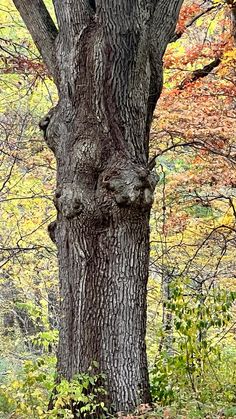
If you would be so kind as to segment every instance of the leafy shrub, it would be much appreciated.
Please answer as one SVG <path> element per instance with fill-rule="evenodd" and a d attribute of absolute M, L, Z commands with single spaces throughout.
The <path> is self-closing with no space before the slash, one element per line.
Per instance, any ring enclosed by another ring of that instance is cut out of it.
<path fill-rule="evenodd" d="M 100 401 L 101 397 L 105 396 L 105 390 L 99 385 L 105 377 L 100 374 L 96 376 L 90 374 L 90 372 L 78 375 L 73 380 L 69 381 L 62 379 L 59 384 L 55 385 L 55 375 L 56 357 L 48 355 L 44 355 L 35 360 L 24 361 L 21 373 L 16 377 L 10 374 L 8 381 L 0 386 L 0 411 L 6 414 L 14 412 L 15 417 L 22 419 L 44 418 L 52 419 L 60 417 L 68 419 L 74 417 L 73 413 L 78 411 L 85 417 L 89 417 L 99 409 L 101 419 L 106 411 L 104 402 Z M 52 409 L 48 410 L 49 400 L 52 400 Z"/>
<path fill-rule="evenodd" d="M 171 314 L 171 337 L 172 347 L 168 348 L 163 345 L 156 357 L 154 365 L 150 372 L 151 391 L 154 400 L 163 406 L 176 405 L 180 409 L 187 406 L 200 411 L 216 412 L 222 409 L 234 408 L 236 404 L 236 353 L 231 335 L 233 308 L 236 298 L 236 293 L 218 288 L 212 289 L 207 288 L 199 290 L 189 287 L 189 281 L 177 280 L 172 282 L 170 291 L 171 297 L 165 304 L 165 309 Z M 162 336 L 166 334 L 164 330 Z"/>

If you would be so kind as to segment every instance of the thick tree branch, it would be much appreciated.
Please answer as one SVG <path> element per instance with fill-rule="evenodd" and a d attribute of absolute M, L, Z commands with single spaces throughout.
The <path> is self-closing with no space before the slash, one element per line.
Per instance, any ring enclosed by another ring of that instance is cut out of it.
<path fill-rule="evenodd" d="M 166 47 L 174 35 L 175 30 L 183 0 L 175 0 L 171 1 L 167 0 L 161 0 L 163 1 L 158 1 L 154 13 L 152 29 L 152 38 L 155 42 L 159 38 L 159 48 L 164 55 Z"/>
<path fill-rule="evenodd" d="M 54 43 L 58 33 L 57 29 L 49 13 L 44 4 L 43 0 L 31 0 L 30 2 L 27 0 L 13 0 L 14 3 L 24 22 L 32 37 L 34 42 L 40 53 L 50 73 L 53 77 L 56 83 L 58 78 L 57 70 L 55 62 L 55 47 Z"/>
<path fill-rule="evenodd" d="M 162 79 L 162 58 L 167 46 L 174 34 L 181 6 L 182 6 L 183 0 L 174 0 L 170 2 L 169 0 L 161 0 L 156 2 L 152 15 L 150 28 L 149 31 L 149 49 L 150 73 L 151 71 L 149 94 L 147 111 L 146 132 L 148 137 L 154 111 L 156 106 L 157 101 L 161 93 L 163 80 Z"/>
<path fill-rule="evenodd" d="M 179 89 L 182 90 L 189 84 L 194 82 L 201 78 L 203 78 L 209 75 L 213 70 L 215 68 L 219 66 L 221 62 L 221 60 L 218 56 L 218 58 L 216 58 L 210 63 L 206 65 L 202 68 L 201 69 L 197 69 L 192 73 L 190 78 L 184 79 L 179 86 Z"/>

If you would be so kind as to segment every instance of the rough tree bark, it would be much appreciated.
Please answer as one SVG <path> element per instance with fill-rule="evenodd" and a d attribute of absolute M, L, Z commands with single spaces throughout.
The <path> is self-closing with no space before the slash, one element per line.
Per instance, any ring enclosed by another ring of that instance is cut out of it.
<path fill-rule="evenodd" d="M 60 277 L 61 307 L 61 320 L 58 356 L 58 373 L 69 379 L 77 373 L 88 369 L 94 361 L 98 361 L 99 369 L 107 375 L 108 402 L 114 411 L 129 411 L 139 404 L 150 402 L 145 341 L 146 317 L 146 290 L 149 260 L 149 216 L 155 187 L 157 180 L 148 165 L 148 140 L 153 111 L 162 88 L 162 58 L 167 45 L 173 36 L 182 0 L 75 0 L 53 0 L 58 26 L 57 30 L 48 13 L 42 0 L 13 0 L 41 53 L 57 85 L 59 97 L 58 105 L 42 120 L 40 125 L 45 134 L 45 140 L 55 155 L 57 163 L 57 186 L 55 197 L 57 220 L 49 226 L 50 235 L 57 245 Z"/>

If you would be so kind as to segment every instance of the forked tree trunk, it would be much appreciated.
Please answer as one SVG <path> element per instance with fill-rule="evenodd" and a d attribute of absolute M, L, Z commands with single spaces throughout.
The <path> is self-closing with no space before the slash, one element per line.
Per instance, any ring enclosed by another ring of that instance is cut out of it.
<path fill-rule="evenodd" d="M 173 33 L 182 0 L 80 0 L 68 1 L 54 0 L 59 32 L 55 37 L 55 29 L 41 0 L 33 0 L 29 7 L 27 0 L 14 0 L 58 86 L 59 103 L 41 123 L 47 143 L 54 153 L 57 161 L 57 188 L 55 196 L 55 204 L 58 212 L 57 221 L 50 226 L 50 234 L 57 244 L 60 276 L 61 308 L 61 322 L 58 359 L 58 374 L 69 379 L 79 372 L 87 371 L 94 361 L 98 362 L 99 370 L 107 376 L 108 401 L 114 411 L 129 411 L 139 404 L 150 402 L 145 341 L 146 317 L 146 292 L 149 258 L 149 217 L 156 180 L 148 165 L 148 139 L 152 115 L 162 87 L 162 58 L 166 47 Z M 35 11 L 34 27 L 32 28 L 32 6 Z M 39 38 L 40 20 L 44 42 Z M 50 34 L 46 43 L 45 36 L 46 25 Z"/>

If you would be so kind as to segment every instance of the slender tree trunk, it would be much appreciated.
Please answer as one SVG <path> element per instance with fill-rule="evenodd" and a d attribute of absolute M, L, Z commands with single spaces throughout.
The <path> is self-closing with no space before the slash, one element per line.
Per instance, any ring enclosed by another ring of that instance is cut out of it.
<path fill-rule="evenodd" d="M 4 312 L 3 317 L 3 335 L 5 336 L 9 335 L 14 334 L 14 330 L 15 322 L 14 313 L 11 311 L 6 311 L 8 312 Z"/>
<path fill-rule="evenodd" d="M 70 379 L 78 372 L 87 371 L 94 361 L 98 362 L 100 371 L 107 375 L 108 402 L 115 412 L 131 410 L 141 403 L 150 402 L 145 341 L 146 315 L 146 290 L 149 260 L 149 215 L 157 179 L 148 166 L 148 139 L 153 112 L 162 88 L 162 58 L 166 47 L 173 34 L 182 0 L 72 0 L 68 1 L 54 0 L 58 31 L 50 18 L 42 0 L 32 0 L 30 6 L 28 0 L 14 0 L 58 87 L 59 103 L 41 122 L 47 143 L 54 153 L 57 161 L 57 188 L 55 196 L 55 203 L 58 213 L 57 220 L 49 226 L 50 235 L 58 247 L 61 305 L 61 320 L 58 359 L 58 374 Z"/>
<path fill-rule="evenodd" d="M 173 356 L 173 316 L 170 310 L 166 305 L 166 304 L 171 302 L 172 297 L 171 288 L 171 284 L 173 281 L 173 274 L 167 270 L 164 272 L 162 280 L 162 292 L 163 306 L 162 321 L 163 335 L 160 342 L 159 349 L 160 353 L 163 349 L 169 356 Z"/>

